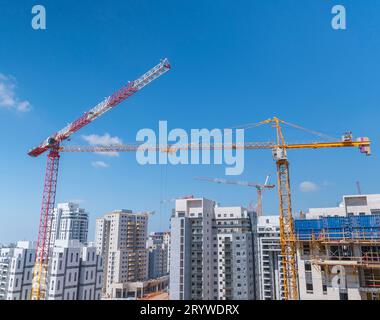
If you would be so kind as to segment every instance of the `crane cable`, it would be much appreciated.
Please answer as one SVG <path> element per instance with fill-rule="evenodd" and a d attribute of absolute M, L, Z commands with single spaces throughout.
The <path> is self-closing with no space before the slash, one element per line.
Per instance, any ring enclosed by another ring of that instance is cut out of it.
<path fill-rule="evenodd" d="M 304 127 L 288 122 L 281 120 L 280 119 L 281 123 L 282 123 L 294 128 L 307 132 L 325 139 L 333 141 L 338 140 L 335 138 L 320 132 L 308 129 Z M 236 126 L 227 128 L 228 129 L 242 129 L 247 130 L 255 128 L 261 126 L 261 125 L 269 123 L 269 120 L 265 120 L 257 123 L 250 123 Z"/>

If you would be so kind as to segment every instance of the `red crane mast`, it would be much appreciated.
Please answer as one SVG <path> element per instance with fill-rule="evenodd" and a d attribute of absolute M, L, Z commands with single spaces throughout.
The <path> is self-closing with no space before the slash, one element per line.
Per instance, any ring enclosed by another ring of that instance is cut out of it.
<path fill-rule="evenodd" d="M 59 131 L 50 136 L 39 145 L 28 152 L 28 156 L 37 157 L 48 151 L 42 201 L 38 233 L 38 238 L 36 250 L 36 259 L 34 268 L 31 295 L 31 300 L 38 300 L 45 299 L 46 294 L 48 266 L 52 216 L 55 204 L 56 189 L 58 176 L 60 145 L 62 141 L 66 140 L 73 134 L 122 102 L 168 71 L 171 67 L 168 59 L 163 59 L 161 62 L 136 80 L 130 82 L 126 85 L 94 107 L 79 118 Z"/>

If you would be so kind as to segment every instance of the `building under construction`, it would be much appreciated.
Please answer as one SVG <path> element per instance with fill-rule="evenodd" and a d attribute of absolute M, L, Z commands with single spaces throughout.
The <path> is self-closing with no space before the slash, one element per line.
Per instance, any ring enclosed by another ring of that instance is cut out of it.
<path fill-rule="evenodd" d="M 312 209 L 300 219 L 295 221 L 295 230 L 297 246 L 298 276 L 299 294 L 301 300 L 380 300 L 380 194 L 378 195 L 367 195 L 345 196 L 340 206 L 335 208 L 324 208 Z"/>

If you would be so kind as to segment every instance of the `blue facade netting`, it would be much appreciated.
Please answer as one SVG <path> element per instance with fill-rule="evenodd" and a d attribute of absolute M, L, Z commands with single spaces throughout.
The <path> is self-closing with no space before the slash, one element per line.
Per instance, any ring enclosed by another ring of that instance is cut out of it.
<path fill-rule="evenodd" d="M 350 238 L 353 239 L 380 239 L 380 215 L 367 215 L 365 216 L 335 217 L 322 217 L 319 219 L 299 219 L 294 221 L 295 232 L 296 236 L 299 240 L 310 240 L 314 237 L 316 240 L 322 236 L 337 240 Z"/>

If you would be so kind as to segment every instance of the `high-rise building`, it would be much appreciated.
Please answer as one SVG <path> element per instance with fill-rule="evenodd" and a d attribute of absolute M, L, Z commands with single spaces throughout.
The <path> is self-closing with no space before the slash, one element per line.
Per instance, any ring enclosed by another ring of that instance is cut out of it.
<path fill-rule="evenodd" d="M 84 245 L 77 240 L 56 240 L 52 252 L 52 256 L 50 260 L 50 266 L 48 282 L 47 300 L 100 300 L 101 298 L 103 279 L 103 261 L 101 256 L 96 253 L 96 248 L 94 244 Z"/>
<path fill-rule="evenodd" d="M 213 270 L 212 241 L 213 236 L 212 231 L 212 221 L 214 213 L 215 202 L 201 198 L 196 199 L 184 199 L 176 200 L 175 212 L 171 219 L 171 240 L 170 273 L 170 300 L 210 300 L 214 298 L 213 292 L 214 282 L 212 275 Z"/>
<path fill-rule="evenodd" d="M 343 201 L 339 207 L 310 209 L 302 219 L 295 220 L 295 231 L 298 239 L 297 252 L 299 287 L 300 300 L 380 300 L 380 194 L 364 195 L 344 196 Z"/>
<path fill-rule="evenodd" d="M 51 246 L 54 246 L 54 240 L 79 240 L 83 244 L 87 243 L 88 229 L 88 213 L 77 204 L 69 202 L 71 203 L 62 203 L 58 204 L 53 213 L 52 226 L 51 242 Z"/>
<path fill-rule="evenodd" d="M 8 251 L 4 250 L 3 271 L 5 271 L 3 275 L 3 289 L 5 300 L 28 300 L 30 295 L 32 283 L 34 262 L 35 262 L 35 243 L 28 241 L 19 241 L 16 247 L 12 248 Z M 8 271 L 6 275 L 6 270 Z"/>
<path fill-rule="evenodd" d="M 214 231 L 213 242 L 214 272 L 214 296 L 216 292 L 218 300 L 253 300 L 255 295 L 254 288 L 254 256 L 253 245 L 252 218 L 246 209 L 239 207 L 215 207 L 215 217 L 213 229 Z"/>
<path fill-rule="evenodd" d="M 254 216 L 254 225 L 253 229 L 254 235 L 255 274 L 256 289 L 255 300 L 280 300 L 284 299 L 283 275 L 282 266 L 280 236 L 279 216 L 262 216 L 258 217 Z"/>
<path fill-rule="evenodd" d="M 246 210 L 240 207 L 217 207 L 214 201 L 202 198 L 193 198 L 176 200 L 176 207 L 171 220 L 170 284 L 170 300 L 201 300 L 254 299 L 254 273 L 253 250 L 252 228 L 250 216 Z"/>
<path fill-rule="evenodd" d="M 148 251 L 146 247 L 148 219 L 148 213 L 134 213 L 128 210 L 116 210 L 96 220 L 96 242 L 97 252 L 103 256 L 104 262 L 104 278 L 103 290 L 106 296 L 111 298 L 115 296 L 115 289 L 122 290 L 124 285 L 126 289 L 129 282 L 145 281 L 148 277 Z M 122 292 L 121 296 L 125 295 Z"/>
<path fill-rule="evenodd" d="M 170 232 L 154 232 L 149 235 L 147 242 L 147 246 L 149 253 L 149 279 L 153 279 L 161 277 L 168 274 L 169 254 L 170 236 Z"/>

